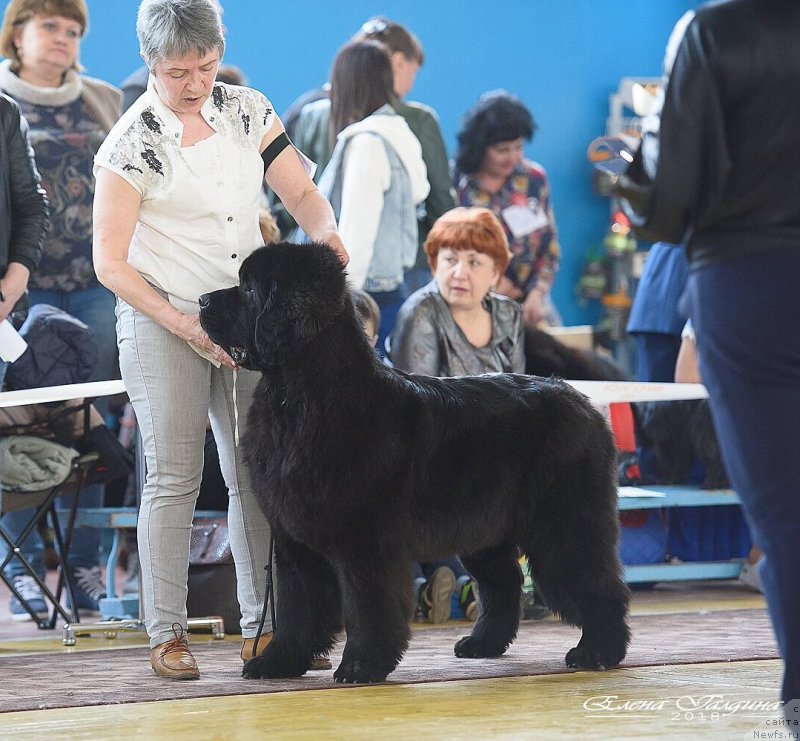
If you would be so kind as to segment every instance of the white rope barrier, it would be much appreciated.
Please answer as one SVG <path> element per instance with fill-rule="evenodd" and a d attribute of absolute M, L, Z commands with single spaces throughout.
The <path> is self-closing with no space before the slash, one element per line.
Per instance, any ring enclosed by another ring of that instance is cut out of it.
<path fill-rule="evenodd" d="M 627 402 L 664 401 L 707 398 L 707 392 L 703 384 L 653 383 L 618 381 L 576 381 L 566 381 L 594 402 L 600 404 Z M 0 392 L 0 407 L 9 407 L 29 404 L 51 402 L 77 398 L 105 396 L 124 392 L 125 388 L 122 380 L 112 380 L 14 391 Z"/>
<path fill-rule="evenodd" d="M 124 392 L 125 388 L 123 381 L 119 380 L 111 380 L 28 389 L 12 391 L 0 392 L 0 407 L 10 407 L 85 398 L 91 398 L 112 395 Z"/>
<path fill-rule="evenodd" d="M 708 394 L 704 384 L 668 383 L 654 383 L 618 381 L 566 381 L 577 390 L 586 395 L 593 403 L 601 404 L 628 402 L 669 401 L 707 398 Z"/>

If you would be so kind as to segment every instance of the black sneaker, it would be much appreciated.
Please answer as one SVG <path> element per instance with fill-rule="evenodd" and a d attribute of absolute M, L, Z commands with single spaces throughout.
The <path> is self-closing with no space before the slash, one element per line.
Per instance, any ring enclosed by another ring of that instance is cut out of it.
<path fill-rule="evenodd" d="M 450 618 L 451 610 L 451 601 L 456 581 L 454 573 L 448 566 L 441 566 L 434 571 L 431 576 L 419 591 L 419 605 L 425 617 L 429 622 L 438 624 L 446 621 Z"/>
<path fill-rule="evenodd" d="M 552 615 L 552 612 L 546 604 L 538 592 L 526 591 L 521 594 L 520 617 L 521 620 L 542 620 Z"/>
<path fill-rule="evenodd" d="M 73 586 L 78 609 L 95 612 L 99 610 L 98 601 L 107 597 L 105 580 L 99 566 L 89 567 L 76 567 L 72 573 Z"/>
<path fill-rule="evenodd" d="M 45 619 L 48 615 L 48 609 L 40 588 L 32 576 L 28 575 L 20 575 L 12 578 L 13 585 L 35 613 L 38 619 Z M 20 622 L 34 619 L 12 592 L 9 609 L 12 620 Z"/>

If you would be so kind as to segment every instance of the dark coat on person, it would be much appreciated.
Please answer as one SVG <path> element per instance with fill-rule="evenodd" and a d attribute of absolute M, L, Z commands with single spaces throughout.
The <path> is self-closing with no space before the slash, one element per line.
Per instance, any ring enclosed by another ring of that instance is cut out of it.
<path fill-rule="evenodd" d="M 800 168 L 796 164 L 800 143 L 800 96 L 796 95 L 800 58 L 796 34 L 800 23 L 800 5 L 793 0 L 730 0 L 707 4 L 686 15 L 673 33 L 665 62 L 666 91 L 657 131 L 645 126 L 635 159 L 618 183 L 617 195 L 629 200 L 623 204 L 639 238 L 685 244 L 691 269 L 751 254 L 800 245 Z"/>
<path fill-rule="evenodd" d="M 5 95 L 0 94 L 0 276 L 4 275 L 10 262 L 18 262 L 33 272 L 39 263 L 44 238 L 47 231 L 48 206 L 45 192 L 41 185 L 28 135 L 28 126 L 16 103 Z"/>

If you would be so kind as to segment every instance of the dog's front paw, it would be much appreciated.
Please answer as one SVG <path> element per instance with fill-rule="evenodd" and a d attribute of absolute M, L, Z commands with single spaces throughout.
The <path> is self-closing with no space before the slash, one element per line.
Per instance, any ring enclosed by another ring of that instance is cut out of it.
<path fill-rule="evenodd" d="M 270 679 L 300 677 L 310 668 L 301 662 L 294 661 L 280 660 L 275 652 L 268 652 L 263 655 L 252 658 L 245 663 L 242 672 L 242 677 L 250 679 Z"/>
<path fill-rule="evenodd" d="M 581 640 L 578 645 L 569 651 L 564 658 L 567 667 L 602 671 L 617 666 L 625 656 L 624 648 L 620 650 L 604 649 L 589 645 Z"/>
<path fill-rule="evenodd" d="M 479 640 L 472 636 L 468 636 L 461 639 L 455 644 L 454 651 L 456 657 L 463 658 L 495 658 L 501 656 L 505 653 L 507 646 L 488 644 L 484 641 Z"/>
<path fill-rule="evenodd" d="M 389 672 L 372 666 L 367 662 L 359 660 L 343 660 L 337 669 L 334 673 L 334 681 L 340 683 L 350 683 L 354 684 L 384 682 Z"/>
<path fill-rule="evenodd" d="M 565 662 L 568 667 L 572 668 L 598 670 L 605 670 L 607 667 L 601 660 L 597 651 L 578 645 L 569 651 L 565 657 Z"/>

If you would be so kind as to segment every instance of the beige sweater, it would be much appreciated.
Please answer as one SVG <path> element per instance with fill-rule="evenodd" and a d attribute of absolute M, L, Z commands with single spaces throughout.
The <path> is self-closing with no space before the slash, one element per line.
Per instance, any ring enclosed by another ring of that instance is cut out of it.
<path fill-rule="evenodd" d="M 90 114 L 102 127 L 107 134 L 119 117 L 122 94 L 119 89 L 101 80 L 80 74 L 71 69 L 66 72 L 63 84 L 57 88 L 42 88 L 29 84 L 16 75 L 11 68 L 11 60 L 0 61 L 0 89 L 12 98 L 40 105 L 63 105 L 71 102 L 81 96 Z"/>
<path fill-rule="evenodd" d="M 109 132 L 119 117 L 121 104 L 122 94 L 119 89 L 107 83 L 92 77 L 82 76 L 83 87 L 82 94 L 85 103 L 91 114 L 102 126 L 107 133 Z"/>

